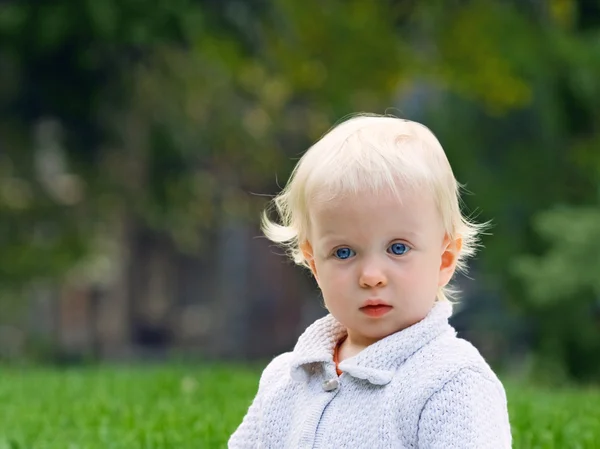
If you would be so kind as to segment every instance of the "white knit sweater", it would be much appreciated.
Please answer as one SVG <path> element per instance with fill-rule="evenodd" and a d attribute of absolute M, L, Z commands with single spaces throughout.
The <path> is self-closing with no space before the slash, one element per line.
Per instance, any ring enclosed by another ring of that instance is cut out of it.
<path fill-rule="evenodd" d="M 511 448 L 511 437 L 505 392 L 501 383 L 479 353 L 470 343 L 458 338 L 448 322 L 451 311 L 450 303 L 437 303 L 425 319 L 368 347 L 357 355 L 340 363 L 343 374 L 338 378 L 333 360 L 333 350 L 336 343 L 347 331 L 330 315 L 314 322 L 299 339 L 293 351 L 276 357 L 262 373 L 257 394 L 242 423 L 229 440 L 230 449 L 247 448 L 299 449 L 318 448 L 380 449 L 387 448 L 478 448 Z"/>

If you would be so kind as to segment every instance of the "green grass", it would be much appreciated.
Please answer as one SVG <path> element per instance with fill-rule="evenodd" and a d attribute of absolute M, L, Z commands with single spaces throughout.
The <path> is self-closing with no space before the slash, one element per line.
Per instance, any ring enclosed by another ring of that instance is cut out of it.
<path fill-rule="evenodd" d="M 82 369 L 63 371 L 45 369 L 0 371 L 0 449 L 59 449 L 213 448 L 225 447 L 227 438 L 243 415 L 256 388 L 258 370 L 216 367 L 202 369 L 197 367 L 137 367 L 128 369 L 122 368 Z"/>
<path fill-rule="evenodd" d="M 567 449 L 600 449 L 600 389 L 583 389 L 567 388 L 563 389 L 537 388 L 530 386 L 507 385 L 507 392 L 514 444 L 514 448 Z"/>
<path fill-rule="evenodd" d="M 87 449 L 218 448 L 225 447 L 228 436 L 239 423 L 255 391 L 259 371 L 247 368 L 215 366 L 204 367 L 150 367 L 59 370 L 45 369 L 4 369 L 0 371 L 0 449 Z M 600 390 L 553 390 L 511 385 L 507 387 L 515 448 L 563 449 L 568 448 L 600 449 Z"/>

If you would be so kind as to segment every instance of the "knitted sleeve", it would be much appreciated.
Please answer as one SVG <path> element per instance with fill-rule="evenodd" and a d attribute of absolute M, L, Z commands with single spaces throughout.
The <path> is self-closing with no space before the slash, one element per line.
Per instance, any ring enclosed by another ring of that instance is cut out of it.
<path fill-rule="evenodd" d="M 463 369 L 438 391 L 429 398 L 420 416 L 418 431 L 418 447 L 433 449 L 471 448 L 484 449 L 503 449 L 511 447 L 511 435 L 505 391 L 499 380 L 490 378 L 481 373 L 471 369 Z"/>
<path fill-rule="evenodd" d="M 261 402 L 260 387 L 258 392 L 251 404 L 242 422 L 230 438 L 228 444 L 228 449 L 243 449 L 256 448 L 258 440 L 259 418 L 260 414 Z"/>
<path fill-rule="evenodd" d="M 285 358 L 287 354 L 282 354 L 271 361 L 262 374 L 259 383 L 258 391 L 241 423 L 234 433 L 230 437 L 228 444 L 228 449 L 244 449 L 257 448 L 259 439 L 261 419 L 262 417 L 261 405 L 265 394 L 265 390 L 269 387 L 273 378 L 278 376 L 278 373 L 281 372 L 285 365 Z"/>

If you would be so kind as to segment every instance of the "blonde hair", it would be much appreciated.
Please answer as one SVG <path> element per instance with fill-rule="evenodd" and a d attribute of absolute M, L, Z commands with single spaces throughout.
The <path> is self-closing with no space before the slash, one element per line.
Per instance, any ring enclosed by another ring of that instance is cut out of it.
<path fill-rule="evenodd" d="M 489 223 L 476 224 L 462 214 L 460 206 L 460 185 L 455 178 L 443 148 L 432 132 L 422 124 L 390 116 L 369 115 L 361 114 L 353 117 L 333 128 L 306 152 L 295 167 L 285 188 L 274 198 L 262 217 L 262 229 L 267 238 L 287 249 L 291 258 L 299 265 L 309 266 L 301 250 L 301 245 L 307 241 L 310 224 L 308 207 L 316 199 L 332 199 L 340 195 L 369 191 L 375 194 L 387 188 L 399 196 L 400 188 L 428 189 L 433 195 L 442 218 L 445 231 L 450 239 L 462 238 L 462 246 L 458 255 L 457 270 L 466 271 L 466 259 L 474 255 L 478 246 L 478 236 Z M 438 290 L 437 301 L 446 301 L 457 293 L 449 285 Z M 279 214 L 280 224 L 270 220 L 268 213 L 271 207 Z"/>

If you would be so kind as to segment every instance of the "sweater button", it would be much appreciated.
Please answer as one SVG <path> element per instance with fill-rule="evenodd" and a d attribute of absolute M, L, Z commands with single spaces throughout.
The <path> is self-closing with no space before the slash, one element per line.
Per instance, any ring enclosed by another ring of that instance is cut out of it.
<path fill-rule="evenodd" d="M 338 379 L 334 378 L 333 378 L 323 382 L 323 389 L 326 391 L 332 391 L 338 388 L 339 387 L 339 383 Z"/>

